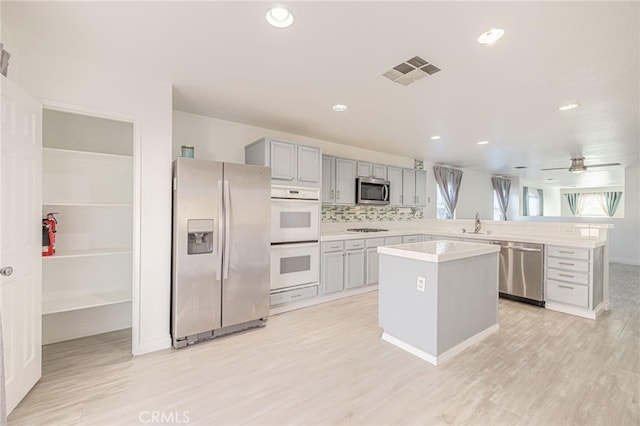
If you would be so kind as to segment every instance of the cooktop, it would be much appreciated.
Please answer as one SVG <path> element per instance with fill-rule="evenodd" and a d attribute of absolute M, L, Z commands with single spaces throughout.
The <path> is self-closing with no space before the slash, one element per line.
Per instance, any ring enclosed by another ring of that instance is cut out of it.
<path fill-rule="evenodd" d="M 347 232 L 381 232 L 388 231 L 388 229 L 374 228 L 350 228 L 352 229 L 347 229 Z"/>

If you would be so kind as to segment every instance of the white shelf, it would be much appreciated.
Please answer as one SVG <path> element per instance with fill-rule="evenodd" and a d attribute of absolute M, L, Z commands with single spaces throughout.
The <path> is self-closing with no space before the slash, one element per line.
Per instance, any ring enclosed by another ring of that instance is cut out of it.
<path fill-rule="evenodd" d="M 106 203 L 73 203 L 53 202 L 43 201 L 42 206 L 51 206 L 56 207 L 54 206 L 69 207 L 133 207 L 133 204 Z"/>
<path fill-rule="evenodd" d="M 73 250 L 67 250 L 63 251 L 57 250 L 55 254 L 51 256 L 42 256 L 42 260 L 50 260 L 64 258 L 89 257 L 96 256 L 106 256 L 110 255 L 131 254 L 133 253 L 133 250 L 129 248 L 110 248 L 106 249 L 95 249 Z"/>
<path fill-rule="evenodd" d="M 133 299 L 130 291 L 115 291 L 88 295 L 72 296 L 67 296 L 56 298 L 43 298 L 43 307 L 42 311 L 43 315 L 72 311 L 110 305 L 120 303 L 129 302 Z"/>
<path fill-rule="evenodd" d="M 85 151 L 64 149 L 58 148 L 43 147 L 43 153 L 47 154 L 47 152 L 63 154 L 64 155 L 81 157 L 84 156 L 89 157 L 93 157 L 112 158 L 116 159 L 120 158 L 125 159 L 133 159 L 133 157 L 128 155 L 111 154 L 98 152 Z"/>

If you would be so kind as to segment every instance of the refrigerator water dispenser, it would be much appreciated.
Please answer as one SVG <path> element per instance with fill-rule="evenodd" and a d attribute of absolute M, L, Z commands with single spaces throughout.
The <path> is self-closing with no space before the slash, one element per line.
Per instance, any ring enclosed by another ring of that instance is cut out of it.
<path fill-rule="evenodd" d="M 187 254 L 196 254 L 213 253 L 213 237 L 214 221 L 206 219 L 187 220 L 187 233 L 188 237 Z"/>

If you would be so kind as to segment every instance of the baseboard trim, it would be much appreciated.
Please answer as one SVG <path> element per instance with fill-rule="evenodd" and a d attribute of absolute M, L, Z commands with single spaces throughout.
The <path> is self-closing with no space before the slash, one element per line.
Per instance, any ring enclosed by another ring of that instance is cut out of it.
<path fill-rule="evenodd" d="M 499 329 L 499 324 L 495 324 L 491 326 L 460 343 L 450 349 L 439 355 L 435 356 L 411 345 L 395 337 L 383 332 L 382 339 L 405 351 L 410 353 L 434 365 L 440 365 L 457 355 L 466 349 L 478 343 L 490 335 L 498 331 Z"/>

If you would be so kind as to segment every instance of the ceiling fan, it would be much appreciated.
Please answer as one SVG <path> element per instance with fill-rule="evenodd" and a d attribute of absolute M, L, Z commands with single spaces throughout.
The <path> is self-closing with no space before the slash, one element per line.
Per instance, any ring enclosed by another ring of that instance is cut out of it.
<path fill-rule="evenodd" d="M 571 165 L 568 170 L 569 172 L 574 173 L 581 173 L 591 168 L 598 167 L 606 167 L 620 165 L 622 164 L 618 163 L 608 163 L 585 165 L 584 162 L 585 157 L 581 157 L 577 158 L 571 158 Z M 559 168 L 549 168 L 541 169 L 542 171 L 559 170 L 565 170 L 564 166 Z"/>

